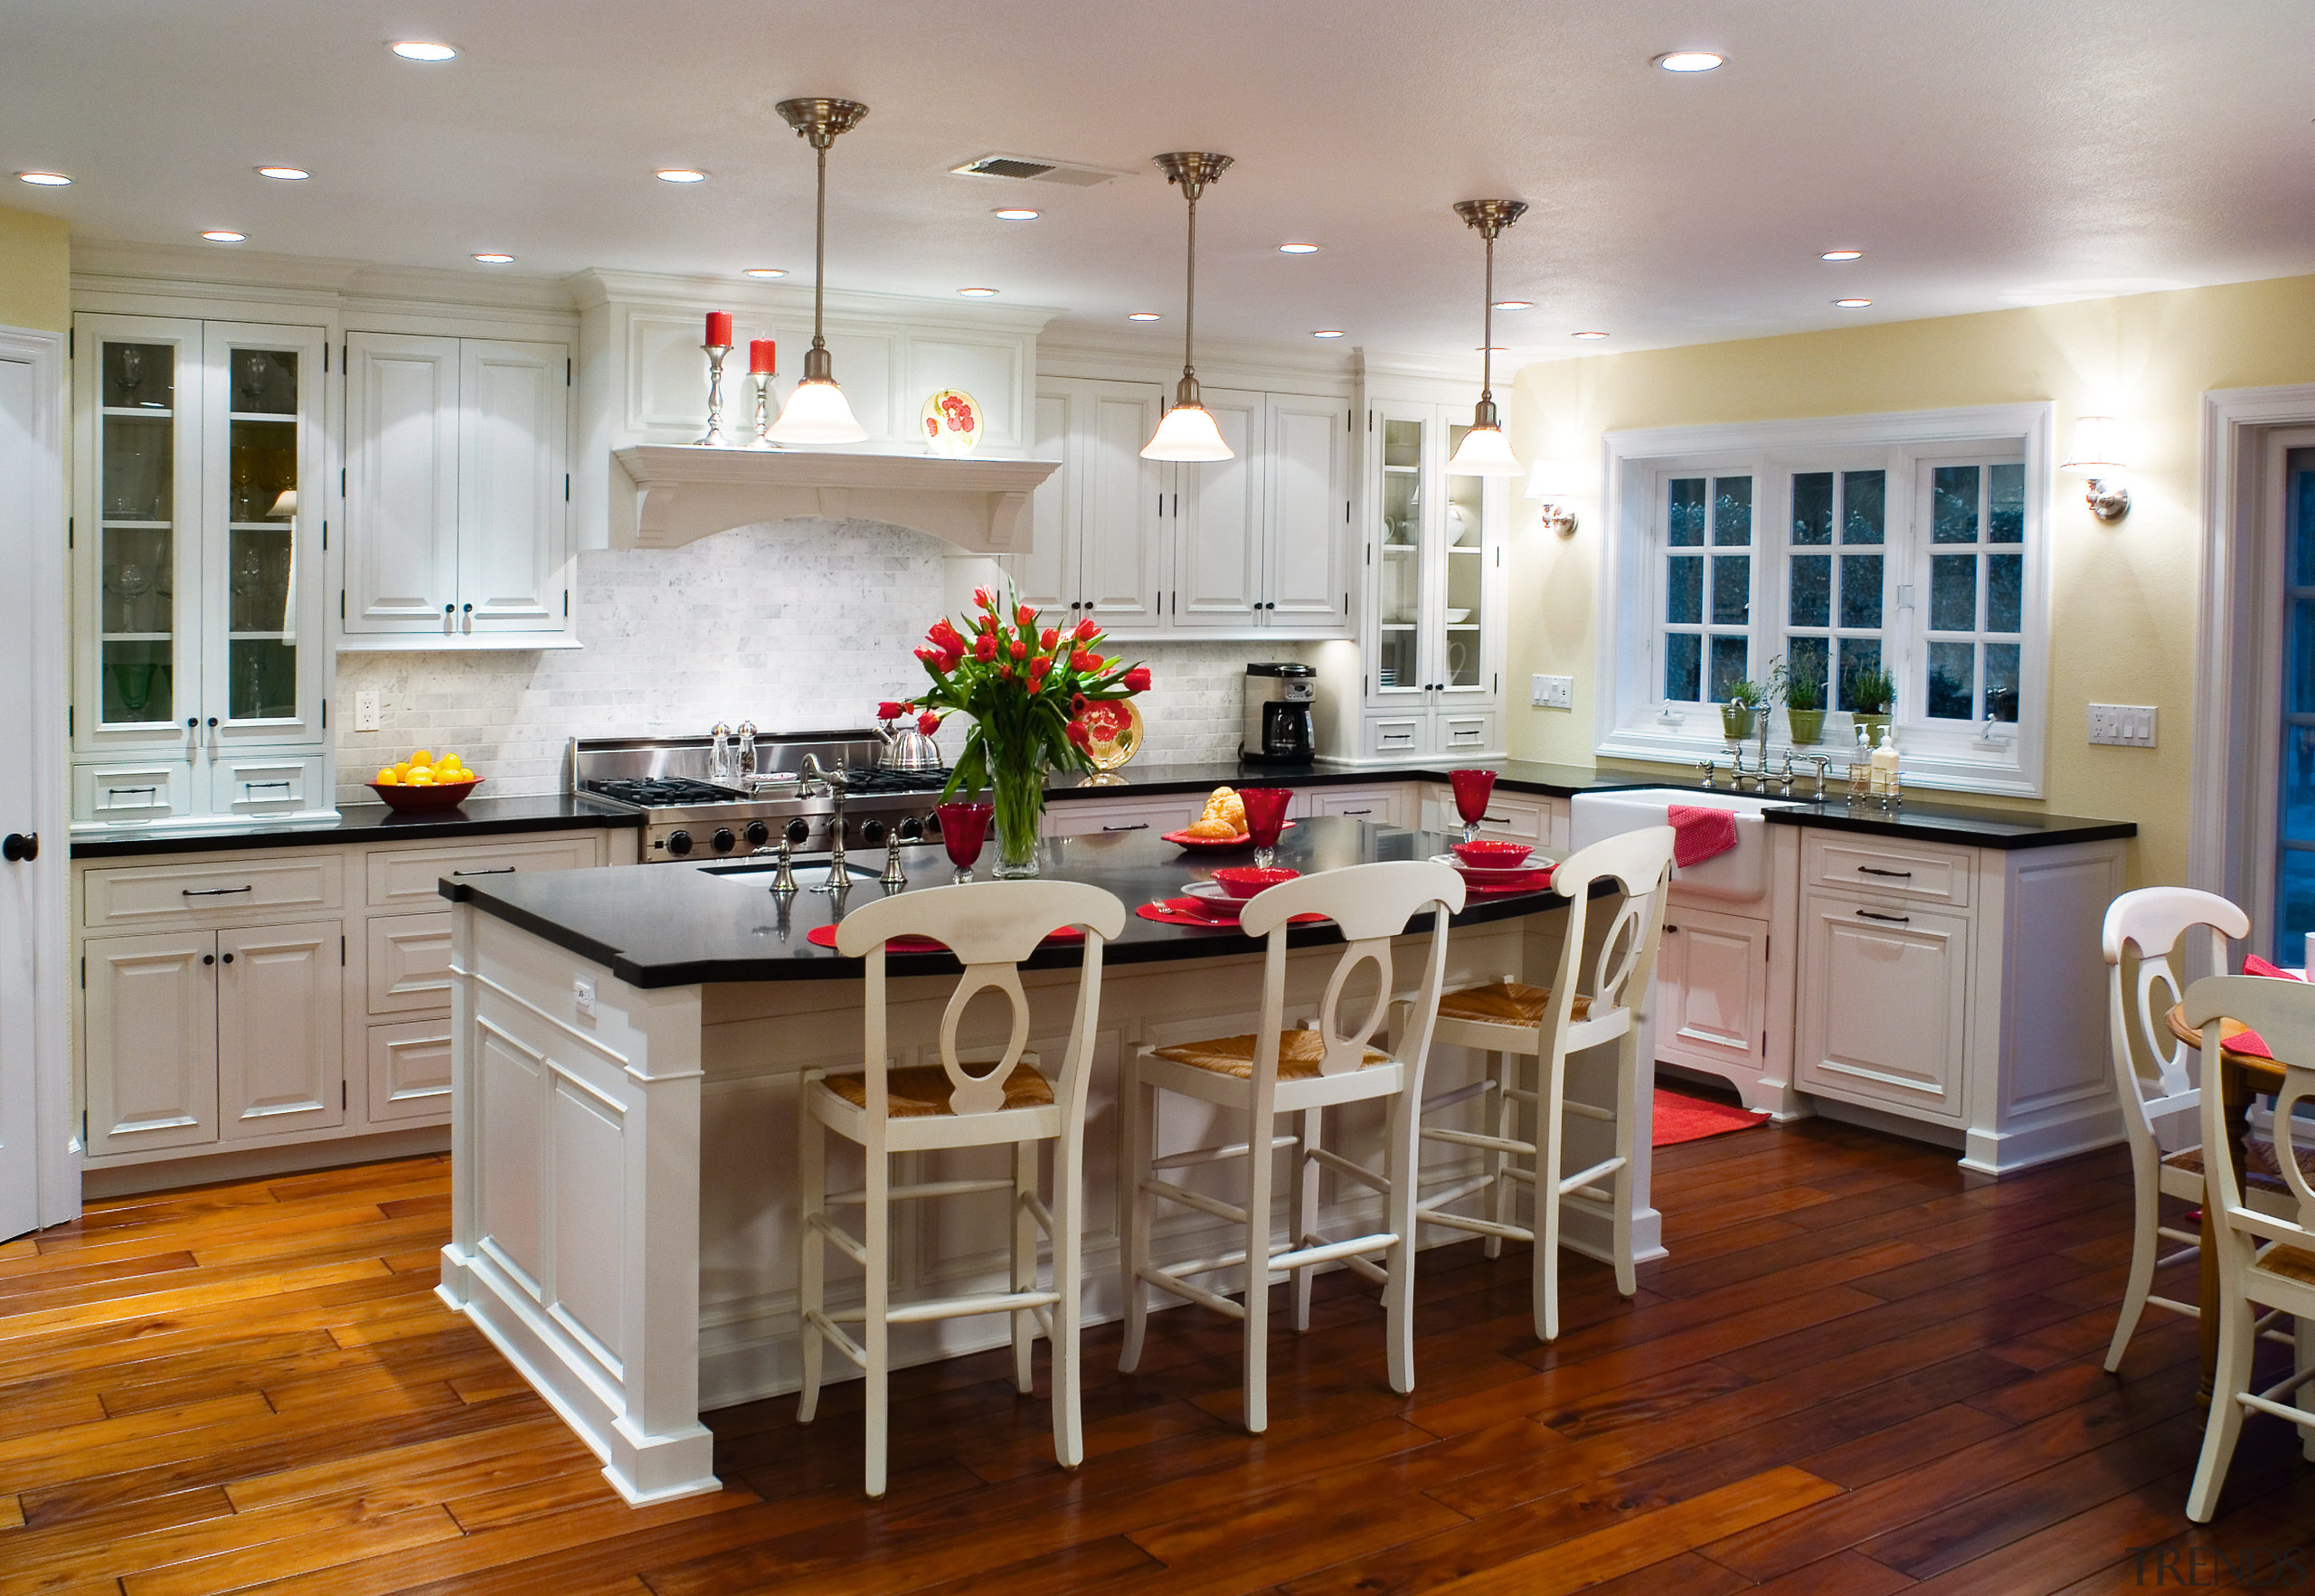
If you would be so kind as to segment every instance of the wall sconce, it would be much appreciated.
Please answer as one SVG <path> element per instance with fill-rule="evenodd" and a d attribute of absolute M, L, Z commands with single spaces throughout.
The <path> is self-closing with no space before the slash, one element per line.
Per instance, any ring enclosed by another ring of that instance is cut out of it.
<path fill-rule="evenodd" d="M 1569 503 L 1575 494 L 1575 469 L 1570 461 L 1540 458 L 1531 466 L 1523 496 L 1526 500 L 1542 504 L 1541 523 L 1547 529 L 1564 538 L 1577 531 L 1578 518 Z"/>
<path fill-rule="evenodd" d="M 2121 422 L 2108 416 L 2084 416 L 2077 420 L 2073 448 L 2061 465 L 2061 469 L 2080 473 L 2087 478 L 2084 502 L 2099 520 L 2111 524 L 2128 514 L 2131 503 L 2128 490 L 2112 479 L 2127 468 L 2125 441 Z"/>

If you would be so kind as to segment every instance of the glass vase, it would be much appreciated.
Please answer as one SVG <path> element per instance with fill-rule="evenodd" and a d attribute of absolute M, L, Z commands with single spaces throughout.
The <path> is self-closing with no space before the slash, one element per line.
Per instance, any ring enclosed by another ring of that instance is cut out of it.
<path fill-rule="evenodd" d="M 1045 764 L 1039 751 L 1010 752 L 991 749 L 990 775 L 998 855 L 994 874 L 997 879 L 1031 879 L 1038 876 L 1041 820 L 1044 792 Z"/>

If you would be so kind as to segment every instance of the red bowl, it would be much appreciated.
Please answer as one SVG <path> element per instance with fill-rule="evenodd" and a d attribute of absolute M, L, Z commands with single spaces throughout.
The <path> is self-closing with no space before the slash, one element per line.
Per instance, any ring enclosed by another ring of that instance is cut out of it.
<path fill-rule="evenodd" d="M 1494 839 L 1481 839 L 1453 844 L 1452 853 L 1466 864 L 1485 869 L 1514 868 L 1525 862 L 1533 850 L 1530 845 Z"/>
<path fill-rule="evenodd" d="M 456 807 L 480 784 L 480 777 L 462 783 L 418 786 L 399 784 L 383 785 L 373 782 L 366 784 L 389 807 L 397 811 L 415 812 L 445 810 Z"/>
<path fill-rule="evenodd" d="M 1213 878 L 1232 897 L 1242 901 L 1251 899 L 1264 890 L 1299 877 L 1299 871 L 1283 867 L 1261 868 L 1249 866 L 1223 868 L 1213 872 Z"/>

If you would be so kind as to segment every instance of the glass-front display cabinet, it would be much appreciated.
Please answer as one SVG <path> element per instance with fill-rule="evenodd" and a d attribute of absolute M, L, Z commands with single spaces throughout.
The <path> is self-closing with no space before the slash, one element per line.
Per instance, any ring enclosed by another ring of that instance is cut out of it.
<path fill-rule="evenodd" d="M 320 779 L 327 645 L 322 602 L 325 462 L 322 329 L 90 314 L 76 318 L 75 677 L 73 715 L 77 822 L 152 821 L 230 814 L 279 815 L 330 807 Z"/>

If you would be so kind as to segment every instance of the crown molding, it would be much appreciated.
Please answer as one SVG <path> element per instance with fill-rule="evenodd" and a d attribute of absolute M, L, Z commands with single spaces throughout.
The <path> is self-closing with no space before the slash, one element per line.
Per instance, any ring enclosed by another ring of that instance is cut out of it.
<path fill-rule="evenodd" d="M 619 302 L 690 310 L 704 305 L 777 313 L 784 318 L 810 316 L 815 294 L 808 283 L 735 279 L 724 274 L 658 274 L 596 268 L 581 271 L 565 279 L 569 301 L 583 312 Z M 1058 308 L 978 300 L 895 295 L 831 287 L 824 295 L 826 314 L 833 320 L 932 323 L 951 329 L 962 322 L 993 330 L 1037 332 L 1062 313 Z"/>

